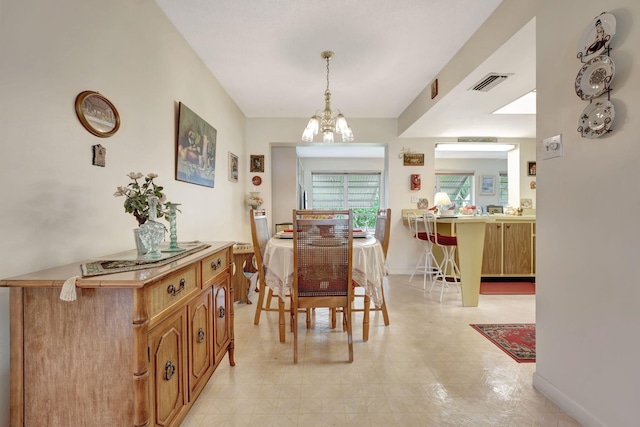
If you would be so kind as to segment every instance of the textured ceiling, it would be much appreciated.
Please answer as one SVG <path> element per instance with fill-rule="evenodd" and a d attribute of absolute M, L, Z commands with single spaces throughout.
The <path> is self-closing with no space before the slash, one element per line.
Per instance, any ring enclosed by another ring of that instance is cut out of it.
<path fill-rule="evenodd" d="M 247 117 L 308 117 L 325 106 L 323 94 L 326 86 L 326 68 L 320 52 L 331 49 L 336 54 L 330 65 L 330 87 L 332 94 L 332 107 L 340 109 L 347 118 L 397 118 L 448 62 L 502 1 L 500 0 L 315 0 L 155 0 Z M 412 136 L 436 136 L 429 126 L 413 126 L 409 131 Z"/>

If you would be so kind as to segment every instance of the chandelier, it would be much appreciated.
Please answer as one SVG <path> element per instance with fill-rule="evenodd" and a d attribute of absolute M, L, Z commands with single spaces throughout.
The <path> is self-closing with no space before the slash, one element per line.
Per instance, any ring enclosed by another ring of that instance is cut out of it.
<path fill-rule="evenodd" d="M 323 133 L 323 142 L 331 143 L 334 142 L 334 132 L 341 134 L 343 143 L 353 141 L 353 134 L 344 116 L 337 110 L 331 110 L 330 102 L 331 94 L 329 87 L 329 61 L 334 57 L 334 52 L 330 51 L 322 51 L 321 56 L 326 62 L 327 78 L 326 76 L 327 86 L 325 92 L 325 109 L 316 111 L 309 121 L 302 135 L 302 141 L 307 142 L 313 142 L 313 135 L 317 135 L 319 130 Z"/>

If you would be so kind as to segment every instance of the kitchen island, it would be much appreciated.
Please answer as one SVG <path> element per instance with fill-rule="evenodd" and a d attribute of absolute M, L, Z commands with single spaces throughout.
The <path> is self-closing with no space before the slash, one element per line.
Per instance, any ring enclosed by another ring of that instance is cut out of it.
<path fill-rule="evenodd" d="M 470 216 L 462 215 L 455 217 L 437 219 L 438 233 L 445 235 L 456 236 L 458 241 L 457 261 L 461 274 L 462 301 L 464 306 L 478 306 L 480 282 L 482 277 L 535 277 L 535 216 L 531 215 L 518 216 L 514 215 L 495 214 L 488 216 Z M 418 209 L 406 209 L 402 211 L 403 224 L 408 225 L 407 214 L 412 211 L 421 217 L 423 210 Z M 442 259 L 442 253 L 439 247 L 434 247 L 433 252 L 438 260 Z"/>

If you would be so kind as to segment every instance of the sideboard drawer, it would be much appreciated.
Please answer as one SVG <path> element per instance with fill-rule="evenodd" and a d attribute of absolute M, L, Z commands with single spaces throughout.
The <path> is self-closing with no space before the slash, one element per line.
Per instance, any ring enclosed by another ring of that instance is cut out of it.
<path fill-rule="evenodd" d="M 156 284 L 152 285 L 148 290 L 149 316 L 152 317 L 158 314 L 168 307 L 180 301 L 194 290 L 198 288 L 197 273 L 197 269 L 195 265 L 190 267 L 180 270 L 168 276 Z"/>
<path fill-rule="evenodd" d="M 225 271 L 229 264 L 228 256 L 229 252 L 228 250 L 223 250 L 212 255 L 202 260 L 202 283 L 205 287 L 209 281 L 218 275 Z"/>

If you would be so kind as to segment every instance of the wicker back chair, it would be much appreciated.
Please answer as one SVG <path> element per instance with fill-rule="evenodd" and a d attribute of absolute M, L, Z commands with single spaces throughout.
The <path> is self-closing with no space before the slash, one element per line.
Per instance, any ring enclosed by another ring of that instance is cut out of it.
<path fill-rule="evenodd" d="M 294 336 L 294 364 L 298 359 L 298 324 L 297 317 L 299 309 L 326 308 L 342 308 L 344 315 L 344 326 L 348 336 L 349 363 L 353 361 L 353 347 L 351 305 L 353 297 L 352 272 L 353 233 L 352 228 L 352 211 L 313 211 L 315 212 L 293 210 L 294 281 L 291 296 L 291 317 Z"/>
<path fill-rule="evenodd" d="M 267 287 L 265 279 L 265 271 L 263 262 L 263 258 L 266 245 L 270 237 L 267 218 L 265 210 L 255 210 L 251 209 L 249 214 L 251 227 L 252 239 L 256 264 L 256 268 L 258 272 L 259 288 L 258 300 L 253 324 L 258 325 L 262 311 L 275 311 L 279 312 L 279 336 L 280 342 L 285 342 L 284 300 L 278 297 L 278 307 L 272 307 L 273 293 L 271 289 Z M 265 296 L 267 297 L 265 302 Z"/>

